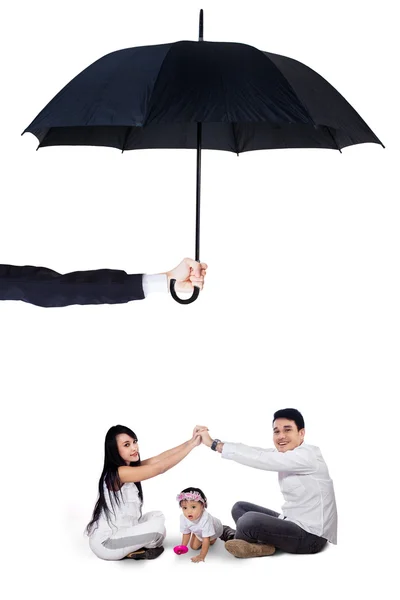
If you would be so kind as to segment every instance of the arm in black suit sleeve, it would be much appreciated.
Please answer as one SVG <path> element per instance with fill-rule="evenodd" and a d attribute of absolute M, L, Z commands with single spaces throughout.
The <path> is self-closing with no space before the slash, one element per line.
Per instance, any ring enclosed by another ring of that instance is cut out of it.
<path fill-rule="evenodd" d="M 0 265 L 0 300 L 19 300 L 42 307 L 60 307 L 75 304 L 83 305 L 92 304 L 111 304 L 124 303 L 144 299 L 144 295 L 141 274 L 130 275 L 123 271 L 106 269 L 68 273 L 64 275 L 43 267 L 25 266 Z"/>

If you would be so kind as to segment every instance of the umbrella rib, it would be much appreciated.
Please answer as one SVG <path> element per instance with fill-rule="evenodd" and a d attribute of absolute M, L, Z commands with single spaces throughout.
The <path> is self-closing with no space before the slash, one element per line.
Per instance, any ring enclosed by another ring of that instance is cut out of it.
<path fill-rule="evenodd" d="M 42 147 L 43 147 L 42 145 L 46 138 L 51 128 L 52 127 L 48 127 L 46 132 L 42 139 L 40 140 L 38 145 L 36 149 L 37 150 L 38 150 Z"/>
<path fill-rule="evenodd" d="M 340 147 L 338 145 L 334 136 L 331 131 L 330 127 L 328 126 L 324 126 L 328 133 L 332 139 L 335 145 L 337 150 L 339 150 L 340 153 L 342 153 L 342 151 Z"/>
<path fill-rule="evenodd" d="M 265 59 L 269 61 L 273 66 L 280 74 L 286 82 L 299 102 L 301 106 L 310 119 L 312 124 L 315 126 L 316 124 L 312 115 L 306 104 L 302 100 L 298 94 L 296 90 L 290 81 L 269 56 L 269 53 L 264 51 L 259 51 L 264 55 Z"/>
<path fill-rule="evenodd" d="M 227 98 L 226 87 L 224 83 L 224 79 L 223 75 L 221 71 L 219 71 L 220 80 L 224 98 L 225 108 L 226 114 L 229 114 Z M 232 131 L 235 147 L 236 145 L 235 149 L 237 156 L 239 156 L 238 145 L 237 136 L 236 136 L 234 127 L 235 123 L 231 120 Z"/>
<path fill-rule="evenodd" d="M 233 137 L 234 139 L 235 149 L 237 156 L 239 156 L 238 145 L 237 138 L 235 130 L 235 123 L 233 122 L 231 122 L 232 128 Z"/>
<path fill-rule="evenodd" d="M 163 59 L 160 66 L 149 96 L 146 108 L 146 113 L 142 116 L 144 116 L 142 126 L 144 126 L 147 124 L 147 120 L 149 116 L 149 107 L 151 104 L 152 96 L 156 87 L 157 84 L 160 77 L 160 74 L 163 67 L 164 63 L 168 56 L 171 51 L 172 47 L 179 43 L 180 42 L 175 42 L 171 44 Z"/>
<path fill-rule="evenodd" d="M 128 127 L 127 128 L 127 132 L 125 136 L 121 151 L 123 153 L 125 149 L 125 148 L 129 135 L 131 132 L 133 128 L 132 126 Z"/>

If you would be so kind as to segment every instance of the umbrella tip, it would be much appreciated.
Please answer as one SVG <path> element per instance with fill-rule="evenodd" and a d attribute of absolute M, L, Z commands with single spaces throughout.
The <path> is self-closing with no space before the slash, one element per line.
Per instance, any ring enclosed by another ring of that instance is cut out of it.
<path fill-rule="evenodd" d="M 204 12 L 203 14 L 203 9 L 200 9 L 199 20 L 199 40 L 197 41 L 204 41 L 203 38 L 203 32 L 204 26 L 203 27 L 204 20 L 204 16 L 203 18 Z"/>

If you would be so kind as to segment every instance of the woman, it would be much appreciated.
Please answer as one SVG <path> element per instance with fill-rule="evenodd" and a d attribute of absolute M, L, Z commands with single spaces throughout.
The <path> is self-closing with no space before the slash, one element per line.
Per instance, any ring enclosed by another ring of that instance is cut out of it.
<path fill-rule="evenodd" d="M 119 560 L 123 558 L 144 559 L 155 559 L 164 551 L 162 544 L 166 534 L 163 514 L 158 511 L 142 514 L 143 494 L 141 482 L 161 474 L 173 467 L 186 457 L 201 441 L 198 430 L 194 430 L 192 439 L 157 456 L 142 461 L 140 457 L 137 437 L 131 429 L 118 425 L 110 428 L 105 437 L 105 457 L 103 470 L 99 482 L 99 497 L 95 506 L 91 520 L 86 529 L 90 539 L 90 548 L 100 558 L 106 560 Z"/>

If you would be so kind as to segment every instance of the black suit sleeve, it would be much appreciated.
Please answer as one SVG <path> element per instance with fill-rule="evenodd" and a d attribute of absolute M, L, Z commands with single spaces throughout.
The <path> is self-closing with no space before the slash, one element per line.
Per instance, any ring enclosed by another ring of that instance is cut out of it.
<path fill-rule="evenodd" d="M 141 274 L 130 275 L 123 271 L 106 269 L 68 273 L 63 275 L 52 270 L 42 267 L 26 266 L 0 265 L 0 300 L 19 300 L 42 307 L 59 307 L 76 304 L 80 305 L 97 304 L 111 304 L 124 303 L 144 299 L 144 295 Z"/>

